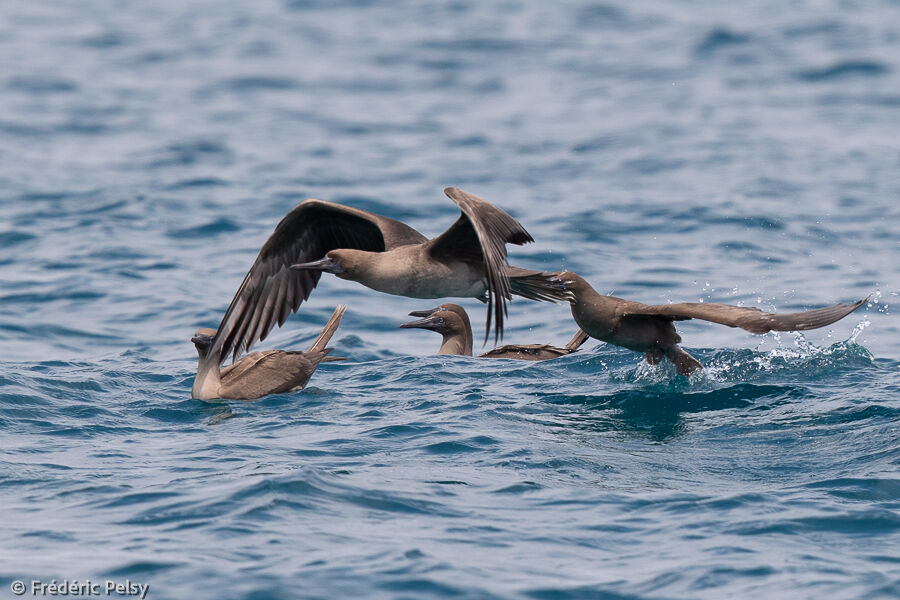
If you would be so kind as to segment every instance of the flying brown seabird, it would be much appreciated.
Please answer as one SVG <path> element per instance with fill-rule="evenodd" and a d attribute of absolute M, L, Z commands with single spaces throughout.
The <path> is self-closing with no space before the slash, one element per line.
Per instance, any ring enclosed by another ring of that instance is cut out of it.
<path fill-rule="evenodd" d="M 449 302 L 431 310 L 409 312 L 410 316 L 423 317 L 419 320 L 401 324 L 400 328 L 416 328 L 427 329 L 440 333 L 443 337 L 442 344 L 437 354 L 442 355 L 457 355 L 472 356 L 472 348 L 473 342 L 470 322 L 466 312 L 461 306 Z M 560 348 L 547 344 L 506 345 L 495 348 L 477 356 L 481 358 L 500 358 L 539 361 L 555 358 L 575 352 L 589 337 L 580 328 L 564 348 Z"/>
<path fill-rule="evenodd" d="M 219 369 L 223 357 L 213 349 L 216 331 L 206 328 L 198 330 L 192 338 L 199 356 L 198 369 L 192 389 L 192 398 L 206 400 L 218 398 L 248 400 L 255 399 L 266 395 L 300 390 L 305 386 L 321 361 L 345 360 L 344 358 L 326 356 L 332 350 L 326 346 L 338 327 L 346 306 L 342 305 L 337 307 L 320 334 L 306 352 L 273 350 L 251 353 L 223 369 Z"/>
<path fill-rule="evenodd" d="M 602 341 L 644 353 L 648 363 L 657 364 L 665 357 L 675 364 L 679 374 L 686 375 L 703 368 L 701 363 L 678 345 L 682 338 L 676 333 L 673 322 L 695 318 L 743 329 L 761 335 L 770 331 L 792 331 L 816 329 L 836 322 L 866 303 L 868 297 L 850 305 L 841 303 L 828 307 L 803 312 L 780 314 L 767 313 L 758 309 L 714 303 L 682 303 L 651 306 L 636 302 L 599 294 L 583 278 L 572 272 L 564 271 L 556 274 L 556 284 L 569 290 L 572 315 L 580 328 L 590 336 Z"/>
<path fill-rule="evenodd" d="M 235 359 L 259 340 L 264 340 L 276 323 L 280 326 L 309 296 L 324 271 L 386 293 L 417 298 L 476 297 L 488 303 L 487 330 L 494 323 L 496 339 L 502 334 L 507 301 L 513 293 L 534 300 L 566 300 L 566 293 L 549 282 L 550 274 L 507 265 L 505 243 L 523 244 L 534 240 L 520 224 L 500 209 L 481 199 L 456 188 L 446 188 L 444 193 L 460 207 L 461 214 L 455 223 L 441 235 L 430 240 L 404 223 L 363 210 L 315 199 L 305 199 L 282 218 L 262 248 L 226 311 L 213 340 L 210 352 L 223 360 L 230 355 Z"/>
<path fill-rule="evenodd" d="M 495 338 L 501 336 L 507 301 L 513 293 L 534 300 L 565 300 L 565 293 L 549 284 L 549 274 L 507 265 L 505 243 L 524 244 L 533 240 L 521 224 L 500 209 L 477 197 L 455 188 L 448 188 L 444 191 L 460 208 L 461 214 L 455 223 L 441 235 L 430 240 L 414 229 L 398 221 L 362 210 L 316 199 L 305 199 L 282 219 L 264 245 L 227 310 L 213 342 L 212 351 L 226 358 L 230 353 L 234 358 L 267 335 L 276 322 L 280 325 L 310 294 L 324 271 L 386 293 L 417 298 L 476 297 L 488 303 L 487 330 L 494 322 Z"/>
<path fill-rule="evenodd" d="M 307 295 L 324 271 L 388 294 L 417 298 L 474 297 L 488 303 L 485 340 L 494 321 L 495 340 L 502 336 L 504 318 L 507 313 L 506 301 L 514 294 L 535 300 L 564 300 L 566 296 L 548 283 L 549 274 L 508 265 L 505 244 L 510 243 L 520 245 L 534 241 L 521 224 L 502 210 L 474 195 L 452 187 L 443 191 L 457 205 L 462 213 L 455 223 L 441 235 L 429 240 L 412 228 L 395 220 L 365 211 L 318 200 L 305 200 L 282 220 L 272 237 L 282 258 L 295 257 L 291 269 L 304 275 L 299 291 Z M 283 235 L 291 236 L 287 243 L 280 241 Z M 318 260 L 298 262 L 315 256 Z"/>

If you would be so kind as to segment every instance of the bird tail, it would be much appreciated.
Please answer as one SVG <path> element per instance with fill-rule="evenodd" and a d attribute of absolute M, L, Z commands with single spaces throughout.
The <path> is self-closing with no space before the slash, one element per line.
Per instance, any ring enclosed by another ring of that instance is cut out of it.
<path fill-rule="evenodd" d="M 340 323 L 342 316 L 346 309 L 346 305 L 338 305 L 329 320 L 324 327 L 322 331 L 310 347 L 307 352 L 312 352 L 316 351 L 326 354 L 332 349 L 326 348 L 326 346 L 336 331 Z M 344 360 L 340 357 L 325 357 L 322 361 Z"/>
<path fill-rule="evenodd" d="M 510 291 L 514 294 L 533 300 L 555 302 L 559 301 L 570 302 L 574 299 L 572 293 L 567 290 L 564 282 L 557 277 L 558 273 L 549 273 L 512 266 L 506 266 L 506 273 L 510 281 Z"/>
<path fill-rule="evenodd" d="M 589 339 L 589 335 L 579 328 L 570 341 L 566 344 L 565 348 L 570 352 L 574 352 Z"/>
<path fill-rule="evenodd" d="M 698 370 L 703 368 L 702 364 L 696 359 L 676 344 L 665 349 L 665 354 L 668 359 L 674 363 L 679 374 L 687 376 Z"/>

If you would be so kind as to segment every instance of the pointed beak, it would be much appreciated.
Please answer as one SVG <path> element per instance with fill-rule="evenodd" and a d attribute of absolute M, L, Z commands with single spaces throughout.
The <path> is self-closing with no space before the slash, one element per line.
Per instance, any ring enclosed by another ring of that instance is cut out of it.
<path fill-rule="evenodd" d="M 290 269 L 295 270 L 318 270 L 334 274 L 338 274 L 343 272 L 338 261 L 327 256 L 323 258 L 312 262 L 294 264 L 290 266 Z"/>
<path fill-rule="evenodd" d="M 437 331 L 443 330 L 446 327 L 443 319 L 439 317 L 427 316 L 427 317 L 414 321 L 401 324 L 398 328 L 419 328 Z"/>
<path fill-rule="evenodd" d="M 422 317 L 426 317 L 430 316 L 441 309 L 439 308 L 433 308 L 433 309 L 417 311 L 413 311 L 409 313 L 408 312 L 409 316 Z"/>

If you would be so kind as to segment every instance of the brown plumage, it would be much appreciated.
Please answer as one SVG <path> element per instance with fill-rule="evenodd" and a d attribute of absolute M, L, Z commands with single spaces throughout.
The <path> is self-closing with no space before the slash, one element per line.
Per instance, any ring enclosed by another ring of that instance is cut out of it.
<path fill-rule="evenodd" d="M 796 313 L 774 314 L 752 308 L 713 303 L 683 303 L 652 306 L 597 293 L 585 280 L 576 274 L 564 270 L 556 275 L 556 282 L 571 293 L 571 310 L 576 323 L 591 337 L 636 351 L 644 353 L 649 364 L 657 364 L 665 357 L 674 362 L 679 373 L 686 375 L 703 367 L 697 360 L 678 346 L 682 339 L 676 332 L 673 322 L 696 318 L 743 329 L 758 334 L 774 331 L 790 331 L 816 329 L 838 321 L 864 304 L 867 298 L 850 305 L 840 303 L 829 307 Z"/>
<path fill-rule="evenodd" d="M 439 355 L 457 355 L 472 356 L 472 331 L 466 311 L 457 304 L 445 303 L 434 309 L 423 311 L 412 311 L 409 316 L 423 317 L 418 320 L 400 325 L 401 328 L 415 328 L 428 329 L 440 333 L 443 337 L 442 344 L 438 352 Z M 579 329 L 567 345 L 563 349 L 548 344 L 506 345 L 498 347 L 479 355 L 480 358 L 500 358 L 537 361 L 552 359 L 575 352 L 589 337 Z"/>
<path fill-rule="evenodd" d="M 534 241 L 521 224 L 500 209 L 475 196 L 453 187 L 444 191 L 459 207 L 461 214 L 455 223 L 441 235 L 430 240 L 414 229 L 398 221 L 363 210 L 315 199 L 304 200 L 283 218 L 265 243 L 230 304 L 219 326 L 212 349 L 224 359 L 230 355 L 235 358 L 265 337 L 275 325 L 279 325 L 307 299 L 324 271 L 386 293 L 417 298 L 476 297 L 488 303 L 487 330 L 494 326 L 495 337 L 501 336 L 507 301 L 513 293 L 534 300 L 564 300 L 559 290 L 547 284 L 548 273 L 508 266 L 505 243 L 522 244 Z"/>
<path fill-rule="evenodd" d="M 326 346 L 338 327 L 346 306 L 342 305 L 337 307 L 320 334 L 306 352 L 273 350 L 251 353 L 223 369 L 219 370 L 220 358 L 212 353 L 215 331 L 210 329 L 200 329 L 192 339 L 199 354 L 198 370 L 192 390 L 192 398 L 204 400 L 218 398 L 247 400 L 254 399 L 270 394 L 301 390 L 307 383 L 321 361 L 346 360 L 341 357 L 330 357 L 326 355 L 332 350 Z"/>

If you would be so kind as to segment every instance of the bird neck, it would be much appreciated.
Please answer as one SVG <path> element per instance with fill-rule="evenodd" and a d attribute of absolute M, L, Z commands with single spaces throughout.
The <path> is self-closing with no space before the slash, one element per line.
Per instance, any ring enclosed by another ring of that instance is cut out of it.
<path fill-rule="evenodd" d="M 218 398 L 221 385 L 221 379 L 217 357 L 201 356 L 198 361 L 198 367 L 194 382 L 192 389 L 192 398 L 203 400 Z"/>
<path fill-rule="evenodd" d="M 613 330 L 616 322 L 616 307 L 618 299 L 602 295 L 579 276 L 577 285 L 568 287 L 573 293 L 574 299 L 571 303 L 571 309 L 573 317 L 579 327 L 590 335 L 599 339 Z"/>
<path fill-rule="evenodd" d="M 372 289 L 394 295 L 405 295 L 410 283 L 410 274 L 418 263 L 419 253 L 415 247 L 404 247 L 385 252 L 373 252 L 355 251 L 353 255 L 354 263 L 352 271 L 342 274 L 342 278 L 355 281 Z"/>
<path fill-rule="evenodd" d="M 467 338 L 464 332 L 453 332 L 444 334 L 442 344 L 438 353 L 440 355 L 455 355 L 472 356 L 472 348 L 471 333 Z"/>

